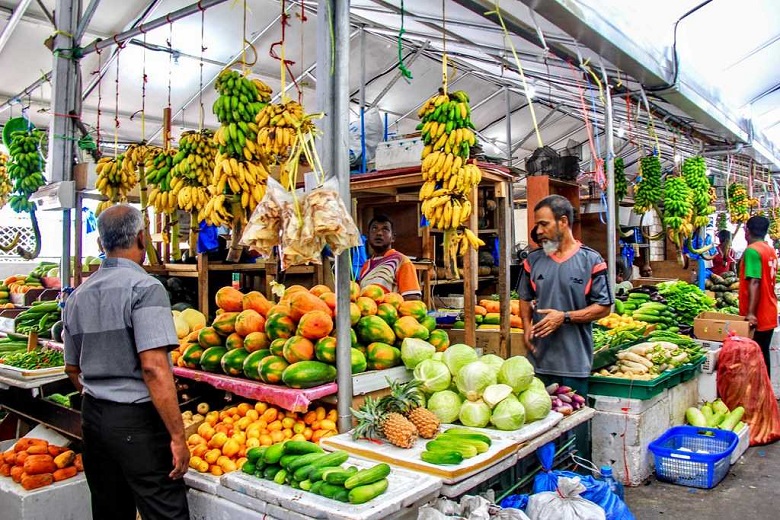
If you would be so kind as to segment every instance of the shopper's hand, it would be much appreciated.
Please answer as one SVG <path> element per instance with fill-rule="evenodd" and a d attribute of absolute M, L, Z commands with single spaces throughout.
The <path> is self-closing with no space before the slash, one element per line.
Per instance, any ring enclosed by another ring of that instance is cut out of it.
<path fill-rule="evenodd" d="M 174 468 L 169 475 L 173 479 L 177 479 L 182 478 L 185 473 L 187 472 L 190 458 L 190 453 L 185 441 L 178 440 L 180 441 L 171 441 L 171 449 L 173 456 L 173 464 Z"/>
<path fill-rule="evenodd" d="M 543 338 L 549 335 L 559 328 L 564 323 L 564 313 L 560 311 L 552 309 L 542 309 L 535 311 L 539 314 L 546 315 L 544 318 L 533 326 L 533 336 L 536 337 Z"/>
<path fill-rule="evenodd" d="M 534 337 L 533 332 L 533 327 L 527 327 L 524 331 L 524 340 L 525 346 L 528 351 L 532 353 L 536 352 L 533 342 Z"/>
<path fill-rule="evenodd" d="M 746 316 L 746 320 L 748 321 L 751 328 L 755 328 L 757 325 L 757 317 L 753 314 L 747 314 Z"/>

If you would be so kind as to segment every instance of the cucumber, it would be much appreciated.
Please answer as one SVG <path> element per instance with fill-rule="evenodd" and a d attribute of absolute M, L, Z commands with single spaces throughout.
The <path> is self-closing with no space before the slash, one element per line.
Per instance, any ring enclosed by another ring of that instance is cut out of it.
<path fill-rule="evenodd" d="M 343 485 L 347 480 L 358 472 L 357 468 L 353 471 L 348 469 L 347 470 L 343 470 L 327 472 L 323 475 L 323 479 L 327 482 L 331 484 L 339 485 Z"/>
<path fill-rule="evenodd" d="M 267 447 L 263 455 L 264 463 L 271 464 L 275 464 L 279 462 L 280 458 L 284 455 L 285 447 L 285 442 L 281 442 Z"/>
<path fill-rule="evenodd" d="M 318 481 L 323 480 L 325 474 L 329 471 L 340 471 L 344 469 L 339 466 L 317 466 L 309 475 L 309 480 L 314 482 Z"/>
<path fill-rule="evenodd" d="M 255 463 L 259 460 L 264 458 L 263 457 L 266 447 L 254 447 L 249 449 L 246 453 L 246 457 L 249 462 Z"/>
<path fill-rule="evenodd" d="M 321 486 L 325 484 L 325 482 L 321 480 L 313 483 L 311 489 L 309 490 L 310 492 L 319 495 L 320 493 Z"/>
<path fill-rule="evenodd" d="M 350 490 L 348 494 L 348 499 L 351 504 L 362 504 L 368 502 L 373 499 L 382 494 L 387 490 L 389 483 L 388 478 L 384 478 L 373 483 L 356 487 Z"/>
<path fill-rule="evenodd" d="M 465 442 L 459 443 L 455 441 L 437 440 L 429 441 L 426 445 L 426 450 L 433 452 L 453 452 L 451 451 L 459 452 L 463 458 L 470 458 L 476 456 L 478 453 L 477 448 Z"/>
<path fill-rule="evenodd" d="M 285 483 L 288 472 L 284 469 L 280 469 L 279 471 L 274 474 L 273 481 L 277 484 L 282 485 Z"/>
<path fill-rule="evenodd" d="M 282 470 L 282 467 L 278 465 L 271 465 L 266 467 L 263 471 L 263 478 L 270 480 L 275 480 L 275 476 Z"/>
<path fill-rule="evenodd" d="M 370 484 L 387 477 L 390 473 L 391 469 L 389 465 L 385 463 L 380 463 L 371 468 L 358 471 L 357 473 L 347 479 L 344 483 L 344 487 L 347 489 L 351 489 L 360 486 Z"/>
<path fill-rule="evenodd" d="M 309 464 L 297 469 L 294 473 L 293 478 L 299 482 L 305 480 L 309 479 L 309 476 L 315 467 L 313 464 Z"/>
<path fill-rule="evenodd" d="M 319 489 L 321 495 L 328 498 L 342 502 L 349 502 L 349 491 L 343 487 L 323 482 Z"/>
<path fill-rule="evenodd" d="M 241 466 L 241 471 L 248 474 L 254 475 L 256 471 L 256 467 L 254 463 L 248 460 Z"/>
<path fill-rule="evenodd" d="M 321 454 L 325 452 L 321 447 L 314 443 L 307 441 L 288 441 L 285 445 L 285 454 L 296 454 L 319 453 Z"/>
<path fill-rule="evenodd" d="M 344 451 L 335 451 L 324 455 L 318 454 L 321 457 L 309 463 L 316 468 L 319 467 L 328 467 L 339 466 L 345 463 L 349 457 L 348 453 Z"/>
<path fill-rule="evenodd" d="M 282 464 L 289 472 L 294 473 L 298 469 L 302 467 L 312 463 L 316 460 L 325 456 L 320 453 L 312 453 L 308 454 L 302 455 L 297 455 L 291 460 L 286 464 Z"/>
<path fill-rule="evenodd" d="M 455 436 L 461 438 L 465 438 L 483 442 L 489 446 L 493 443 L 489 436 L 470 430 L 466 428 L 450 428 L 445 431 L 440 435 Z"/>
<path fill-rule="evenodd" d="M 438 436 L 433 441 L 443 441 L 445 442 L 467 444 L 467 445 L 475 447 L 478 453 L 483 453 L 489 450 L 490 446 L 486 443 L 482 441 L 455 435 L 447 435 L 446 433 Z"/>
<path fill-rule="evenodd" d="M 286 467 L 294 460 L 300 456 L 299 454 L 286 454 L 281 457 L 279 463 L 282 467 Z"/>
<path fill-rule="evenodd" d="M 463 461 L 463 457 L 460 452 L 452 451 L 444 452 L 446 451 L 423 451 L 421 454 L 421 459 L 426 462 L 437 465 L 455 465 L 459 464 Z"/>
<path fill-rule="evenodd" d="M 313 483 L 309 480 L 305 480 L 299 483 L 301 489 L 305 491 L 310 491 L 313 485 Z"/>
<path fill-rule="evenodd" d="M 294 489 L 300 489 L 300 485 L 298 481 L 297 480 L 293 480 L 289 482 L 289 486 Z"/>

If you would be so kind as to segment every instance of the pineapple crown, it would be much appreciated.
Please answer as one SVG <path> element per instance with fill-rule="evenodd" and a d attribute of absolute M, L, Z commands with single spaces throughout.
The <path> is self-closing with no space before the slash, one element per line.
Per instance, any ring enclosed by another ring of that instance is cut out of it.
<path fill-rule="evenodd" d="M 424 397 L 420 388 L 422 382 L 415 379 L 405 382 L 392 381 L 386 377 L 390 388 L 390 394 L 381 398 L 378 405 L 386 412 L 393 412 L 405 414 L 416 408 L 421 407 L 424 401 Z"/>
<path fill-rule="evenodd" d="M 353 439 L 367 438 L 372 440 L 376 440 L 382 436 L 382 423 L 385 419 L 387 414 L 381 405 L 381 402 L 367 395 L 362 406 L 357 410 L 351 409 L 353 416 L 357 421 L 357 425 L 353 431 Z"/>

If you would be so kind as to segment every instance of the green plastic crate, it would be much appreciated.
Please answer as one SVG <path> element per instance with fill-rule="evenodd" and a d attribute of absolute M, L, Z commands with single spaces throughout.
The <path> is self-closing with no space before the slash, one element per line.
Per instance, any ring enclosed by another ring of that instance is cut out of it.
<path fill-rule="evenodd" d="M 599 395 L 644 400 L 648 400 L 660 394 L 663 390 L 667 388 L 667 382 L 670 376 L 670 372 L 665 372 L 652 380 L 636 380 L 620 378 L 600 376 L 589 376 L 589 395 Z"/>

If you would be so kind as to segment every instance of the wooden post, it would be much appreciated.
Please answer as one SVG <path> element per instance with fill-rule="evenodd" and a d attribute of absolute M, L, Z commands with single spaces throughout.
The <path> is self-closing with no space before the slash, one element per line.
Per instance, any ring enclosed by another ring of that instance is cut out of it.
<path fill-rule="evenodd" d="M 82 266 L 83 244 L 83 214 L 82 210 L 83 202 L 83 197 L 81 192 L 77 191 L 76 194 L 74 213 L 75 213 L 75 226 L 74 233 L 75 237 L 74 250 L 74 261 L 72 265 L 73 274 L 72 287 L 78 287 L 82 282 Z M 60 273 L 61 286 L 64 288 L 69 284 L 65 282 L 70 280 L 70 273 Z"/>
<path fill-rule="evenodd" d="M 476 346 L 476 340 L 475 306 L 477 302 L 476 292 L 478 287 L 478 255 L 476 250 L 469 248 L 464 260 L 463 272 L 464 282 L 464 317 L 465 325 L 464 338 L 467 345 Z M 474 186 L 469 197 L 473 208 L 469 222 L 469 228 L 473 230 L 478 229 L 478 187 Z"/>
<path fill-rule="evenodd" d="M 198 306 L 201 313 L 203 313 L 208 319 L 209 313 L 209 305 L 210 301 L 209 294 L 209 264 L 207 253 L 197 254 L 198 287 Z"/>
<path fill-rule="evenodd" d="M 38 344 L 38 333 L 32 329 L 29 333 L 28 337 L 27 352 L 32 352 L 37 348 Z"/>
<path fill-rule="evenodd" d="M 422 298 L 428 308 L 432 308 L 433 299 L 432 295 L 431 280 L 431 271 L 433 264 L 433 248 L 429 226 L 424 226 L 422 229 L 422 241 L 423 259 L 432 261 L 431 262 L 423 274 Z"/>
<path fill-rule="evenodd" d="M 499 245 L 499 261 L 498 292 L 500 299 L 500 335 L 499 356 L 505 359 L 514 354 L 511 349 L 510 317 L 511 313 L 510 304 L 510 274 L 509 265 L 511 261 L 512 244 L 510 199 L 511 195 L 511 188 L 505 180 L 495 184 L 495 196 L 497 203 L 497 225 Z"/>

